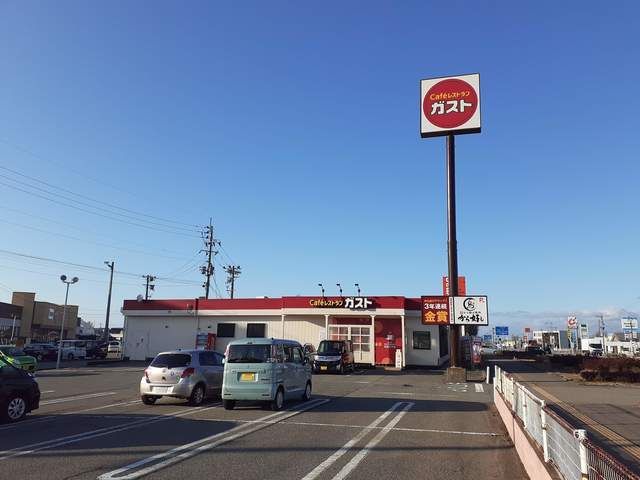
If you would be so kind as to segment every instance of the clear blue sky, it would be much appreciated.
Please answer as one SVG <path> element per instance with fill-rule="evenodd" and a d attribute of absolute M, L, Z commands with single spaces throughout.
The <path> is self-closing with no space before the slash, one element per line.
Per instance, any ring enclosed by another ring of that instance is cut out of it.
<path fill-rule="evenodd" d="M 104 260 L 115 259 L 117 270 L 200 281 L 196 269 L 180 272 L 202 245 L 197 235 L 172 235 L 90 214 L 5 186 L 51 188 L 10 172 L 6 168 L 118 207 L 190 224 L 206 223 L 210 215 L 228 256 L 244 269 L 238 285 L 239 296 L 316 294 L 319 281 L 333 294 L 339 281 L 350 294 L 356 281 L 366 294 L 416 295 L 438 293 L 446 265 L 444 139 L 419 139 L 419 78 L 480 71 L 483 103 L 483 133 L 458 138 L 459 263 L 473 293 L 488 293 L 495 323 L 561 322 L 572 311 L 590 322 L 596 312 L 640 311 L 638 197 L 639 28 L 640 8 L 636 2 L 617 2 L 614 8 L 591 2 L 330 2 L 315 6 L 298 2 L 32 2 L 0 2 L 0 162 L 0 249 L 101 267 Z M 81 277 L 70 296 L 89 320 L 103 321 L 107 273 L 19 258 L 0 252 L 0 300 L 9 300 L 9 289 L 36 291 L 42 300 L 63 301 L 60 273 Z M 117 274 L 113 309 L 142 292 L 141 279 Z M 155 298 L 198 296 L 202 288 L 159 281 Z M 98 204 L 109 217 L 115 208 Z M 221 253 L 217 263 L 230 263 Z"/>

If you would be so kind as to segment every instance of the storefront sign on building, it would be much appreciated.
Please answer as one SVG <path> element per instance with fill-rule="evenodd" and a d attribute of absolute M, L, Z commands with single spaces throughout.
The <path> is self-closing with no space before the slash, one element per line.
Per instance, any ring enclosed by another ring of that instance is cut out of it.
<path fill-rule="evenodd" d="M 567 319 L 567 328 L 570 329 L 576 329 L 578 324 L 577 318 L 574 316 L 569 316 Z"/>
<path fill-rule="evenodd" d="M 480 97 L 480 86 L 479 73 L 452 77 L 444 77 L 421 80 L 421 134 L 422 138 L 454 134 L 477 133 L 481 132 Z"/>
<path fill-rule="evenodd" d="M 374 307 L 374 301 L 366 297 L 341 297 L 339 298 L 324 298 L 310 299 L 308 304 L 312 307 L 321 308 L 344 308 L 354 310 L 366 310 Z"/>
<path fill-rule="evenodd" d="M 487 296 L 458 296 L 456 297 L 450 297 L 450 308 L 452 320 L 451 324 L 460 325 L 489 325 Z"/>
<path fill-rule="evenodd" d="M 462 276 L 458 276 L 458 296 L 466 296 L 466 277 Z M 443 295 L 448 296 L 450 295 L 449 286 L 449 281 L 448 276 L 443 276 L 442 279 L 443 291 Z"/>
<path fill-rule="evenodd" d="M 449 300 L 447 296 L 421 296 L 422 306 L 422 323 L 426 325 L 446 325 L 450 323 L 449 308 Z"/>

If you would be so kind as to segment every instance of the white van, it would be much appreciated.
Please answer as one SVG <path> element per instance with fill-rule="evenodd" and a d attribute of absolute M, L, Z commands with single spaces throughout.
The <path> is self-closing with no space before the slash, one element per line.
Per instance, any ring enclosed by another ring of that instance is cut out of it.
<path fill-rule="evenodd" d="M 82 340 L 62 340 L 62 346 L 61 359 L 63 360 L 86 359 L 86 341 Z M 56 347 L 57 350 L 57 344 Z"/>

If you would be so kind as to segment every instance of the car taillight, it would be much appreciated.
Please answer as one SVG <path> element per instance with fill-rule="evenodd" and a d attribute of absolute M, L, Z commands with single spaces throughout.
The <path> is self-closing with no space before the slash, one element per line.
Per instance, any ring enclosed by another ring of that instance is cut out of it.
<path fill-rule="evenodd" d="M 147 369 L 144 370 L 144 374 L 145 376 L 147 381 L 150 381 L 148 371 Z"/>
<path fill-rule="evenodd" d="M 193 367 L 189 367 L 184 370 L 181 375 L 181 378 L 187 378 L 195 374 L 195 370 Z"/>

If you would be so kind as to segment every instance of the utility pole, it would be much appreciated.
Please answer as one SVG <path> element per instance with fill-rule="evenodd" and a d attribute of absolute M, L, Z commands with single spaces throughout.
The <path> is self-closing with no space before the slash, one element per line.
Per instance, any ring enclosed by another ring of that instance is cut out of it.
<path fill-rule="evenodd" d="M 206 265 L 201 267 L 201 273 L 207 278 L 203 286 L 205 289 L 205 298 L 209 299 L 210 286 L 211 282 L 211 278 L 214 274 L 214 269 L 212 261 L 213 255 L 219 253 L 214 248 L 215 246 L 220 244 L 220 242 L 214 238 L 212 220 L 210 217 L 210 223 L 205 229 L 204 235 L 203 233 L 205 249 L 201 251 L 207 254 L 207 261 Z"/>
<path fill-rule="evenodd" d="M 104 263 L 109 267 L 110 271 L 110 279 L 109 284 L 107 306 L 106 311 L 105 328 L 103 334 L 103 341 L 108 343 L 109 339 L 109 330 L 110 310 L 112 291 L 113 278 L 114 270 L 114 261 L 109 262 L 105 261 Z"/>
<path fill-rule="evenodd" d="M 458 296 L 458 265 L 457 242 L 456 211 L 456 194 L 455 171 L 455 135 L 449 134 L 446 138 L 447 197 L 447 214 L 448 236 L 448 264 L 449 294 L 452 298 Z M 459 344 L 459 326 L 455 325 L 450 325 L 450 367 L 460 367 Z"/>
<path fill-rule="evenodd" d="M 149 300 L 149 290 L 154 291 L 155 287 L 155 286 L 152 282 L 156 281 L 156 277 L 152 275 L 146 275 L 144 278 L 146 279 L 145 300 Z"/>
<path fill-rule="evenodd" d="M 224 271 L 228 274 L 226 282 L 228 286 L 230 294 L 230 298 L 233 299 L 234 297 L 234 293 L 235 279 L 239 277 L 241 273 L 241 266 L 228 265 L 228 266 L 223 267 Z"/>

